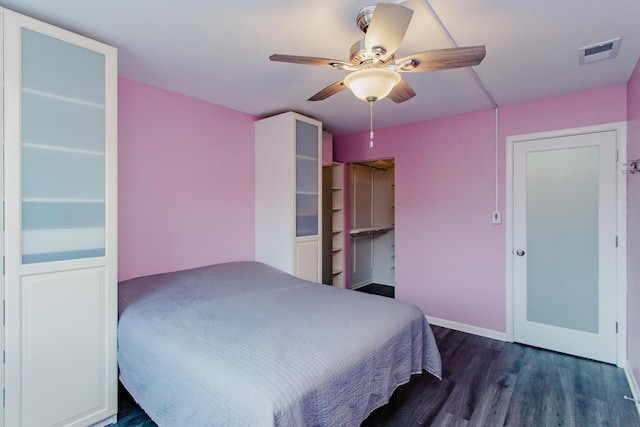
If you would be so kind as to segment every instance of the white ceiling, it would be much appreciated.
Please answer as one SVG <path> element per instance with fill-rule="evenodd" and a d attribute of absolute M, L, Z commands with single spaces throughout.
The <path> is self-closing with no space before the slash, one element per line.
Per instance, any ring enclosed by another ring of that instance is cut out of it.
<path fill-rule="evenodd" d="M 110 44 L 119 49 L 119 75 L 261 117 L 292 109 L 323 121 L 326 129 L 337 135 L 369 129 L 369 105 L 345 90 L 323 101 L 310 102 L 306 99 L 326 86 L 343 78 L 346 72 L 329 68 L 272 62 L 267 58 L 273 53 L 324 57 L 349 61 L 349 47 L 364 36 L 354 23 L 359 9 L 376 0 L 250 0 L 238 1 L 184 0 L 177 2 L 150 0 L 0 0 L 0 5 Z M 563 94 L 627 83 L 640 54 L 640 0 L 410 0 L 405 2 L 386 0 L 402 4 L 414 10 L 411 24 L 396 57 L 426 50 L 453 47 L 429 10 L 431 6 L 459 46 L 486 45 L 487 56 L 474 70 L 499 106 Z M 401 105 L 384 98 L 375 104 L 374 127 L 381 128 L 494 107 L 466 68 L 439 72 L 403 74 L 418 95 Z M 578 48 L 622 37 L 617 58 L 579 66 Z"/>

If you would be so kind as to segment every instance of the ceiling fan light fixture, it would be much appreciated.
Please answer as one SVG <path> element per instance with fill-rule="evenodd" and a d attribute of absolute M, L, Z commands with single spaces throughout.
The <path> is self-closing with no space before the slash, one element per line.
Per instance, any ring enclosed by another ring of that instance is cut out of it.
<path fill-rule="evenodd" d="M 349 88 L 357 98 L 367 101 L 375 101 L 386 97 L 396 85 L 400 82 L 401 78 L 400 74 L 396 71 L 384 68 L 367 68 L 350 73 L 345 77 L 344 82 L 345 86 Z"/>

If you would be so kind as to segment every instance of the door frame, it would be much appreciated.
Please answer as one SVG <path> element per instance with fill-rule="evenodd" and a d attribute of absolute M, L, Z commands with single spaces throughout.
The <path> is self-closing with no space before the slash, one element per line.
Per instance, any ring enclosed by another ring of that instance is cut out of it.
<path fill-rule="evenodd" d="M 514 342 L 514 247 L 513 215 L 514 211 L 513 195 L 514 187 L 513 183 L 514 171 L 514 144 L 521 141 L 569 136 L 608 131 L 616 131 L 617 155 L 617 192 L 616 196 L 617 200 L 616 212 L 618 245 L 616 255 L 616 312 L 617 332 L 616 365 L 624 368 L 626 364 L 627 318 L 626 298 L 627 288 L 627 244 L 626 240 L 627 232 L 627 184 L 626 175 L 622 173 L 626 160 L 627 138 L 627 123 L 623 121 L 611 123 L 510 136 L 506 137 L 506 199 L 505 211 L 506 243 L 505 247 L 506 271 L 506 341 Z"/>

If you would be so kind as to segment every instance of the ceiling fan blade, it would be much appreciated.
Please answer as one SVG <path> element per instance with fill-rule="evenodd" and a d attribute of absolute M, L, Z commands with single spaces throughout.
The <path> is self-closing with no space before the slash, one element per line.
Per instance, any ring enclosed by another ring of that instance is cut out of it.
<path fill-rule="evenodd" d="M 365 46 L 368 52 L 376 53 L 376 48 L 383 48 L 385 53 L 381 53 L 380 59 L 385 59 L 393 55 L 400 45 L 408 28 L 413 12 L 412 10 L 397 4 L 378 3 L 376 6 L 365 36 Z"/>
<path fill-rule="evenodd" d="M 271 61 L 291 63 L 307 65 L 322 66 L 329 66 L 333 68 L 342 69 L 348 69 L 353 68 L 353 64 L 344 61 L 332 59 L 313 57 L 289 55 L 274 54 L 269 57 Z"/>
<path fill-rule="evenodd" d="M 308 101 L 316 101 L 323 100 L 341 91 L 347 87 L 344 84 L 343 79 L 339 81 L 334 83 L 328 86 L 317 93 L 308 99 Z"/>
<path fill-rule="evenodd" d="M 404 72 L 421 72 L 442 70 L 479 65 L 486 55 L 485 46 L 472 46 L 470 47 L 464 47 L 434 50 L 426 51 L 413 54 L 396 60 L 398 67 L 397 71 Z"/>
<path fill-rule="evenodd" d="M 406 101 L 410 99 L 416 95 L 415 91 L 412 88 L 403 78 L 391 91 L 388 96 L 390 99 L 396 103 L 400 103 Z"/>

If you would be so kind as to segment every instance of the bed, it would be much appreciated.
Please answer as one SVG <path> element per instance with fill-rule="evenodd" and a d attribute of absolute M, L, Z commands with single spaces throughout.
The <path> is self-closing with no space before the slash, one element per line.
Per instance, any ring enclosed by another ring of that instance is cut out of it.
<path fill-rule="evenodd" d="M 357 426 L 376 408 L 385 404 L 397 386 L 409 381 L 411 374 L 426 371 L 440 378 L 441 362 L 435 339 L 423 313 L 415 306 L 387 298 L 304 281 L 261 263 L 251 261 L 219 264 L 189 270 L 142 277 L 121 282 L 119 288 L 118 359 L 121 383 L 149 416 L 161 426 Z"/>

